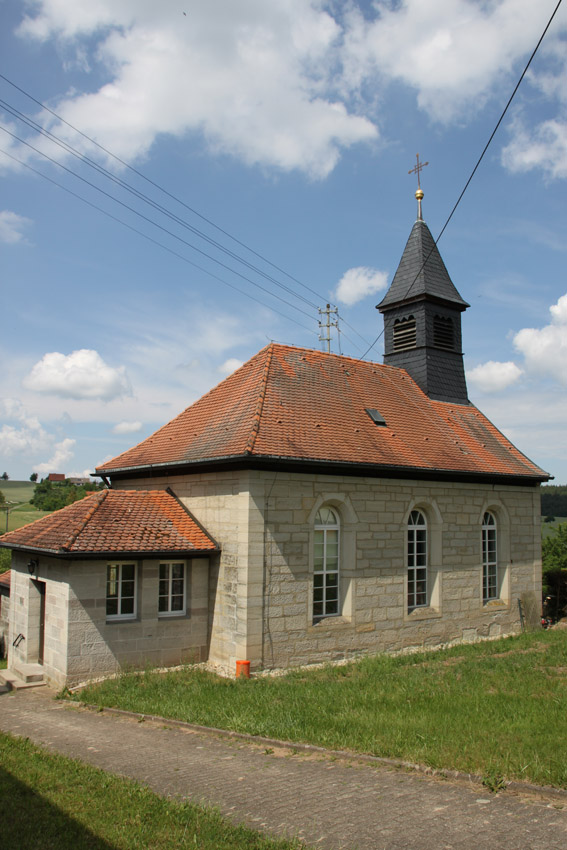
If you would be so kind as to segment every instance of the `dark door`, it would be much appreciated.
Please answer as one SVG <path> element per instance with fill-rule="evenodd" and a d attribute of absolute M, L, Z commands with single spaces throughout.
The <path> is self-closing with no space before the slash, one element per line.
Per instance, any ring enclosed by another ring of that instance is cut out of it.
<path fill-rule="evenodd" d="M 39 629 L 38 652 L 38 656 L 37 663 L 43 664 L 44 656 L 45 621 L 46 584 L 42 581 L 35 580 L 34 584 L 38 591 L 40 599 L 39 614 Z"/>

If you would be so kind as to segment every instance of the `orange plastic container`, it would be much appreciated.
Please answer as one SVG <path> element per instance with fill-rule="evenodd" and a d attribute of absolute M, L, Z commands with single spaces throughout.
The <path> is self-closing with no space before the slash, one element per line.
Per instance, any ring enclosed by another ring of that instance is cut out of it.
<path fill-rule="evenodd" d="M 246 660 L 236 660 L 236 678 L 243 677 L 250 678 L 250 661 Z"/>

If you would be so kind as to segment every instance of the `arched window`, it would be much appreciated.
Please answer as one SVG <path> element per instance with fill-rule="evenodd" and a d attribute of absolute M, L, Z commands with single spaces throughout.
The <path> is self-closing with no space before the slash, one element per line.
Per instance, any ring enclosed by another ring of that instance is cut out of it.
<path fill-rule="evenodd" d="M 425 515 L 420 510 L 412 510 L 408 519 L 407 534 L 408 599 L 408 610 L 410 611 L 416 608 L 427 606 L 428 602 L 427 593 L 427 569 L 428 563 L 427 526 Z"/>
<path fill-rule="evenodd" d="M 393 330 L 393 348 L 394 352 L 412 349 L 416 347 L 416 321 L 413 315 L 409 317 L 395 320 Z"/>
<path fill-rule="evenodd" d="M 327 616 L 334 616 L 339 614 L 339 542 L 340 528 L 338 515 L 329 507 L 324 506 L 319 509 L 315 518 L 314 529 L 314 566 L 313 589 L 313 619 L 318 620 Z"/>
<path fill-rule="evenodd" d="M 497 530 L 496 521 L 494 515 L 489 512 L 485 512 L 483 517 L 482 528 L 482 553 L 483 575 L 483 600 L 487 601 L 498 598 L 498 575 L 497 552 Z"/>

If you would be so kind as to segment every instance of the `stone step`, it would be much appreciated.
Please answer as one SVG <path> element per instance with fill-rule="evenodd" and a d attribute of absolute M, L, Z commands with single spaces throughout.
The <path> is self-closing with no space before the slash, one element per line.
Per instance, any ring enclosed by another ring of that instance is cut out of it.
<path fill-rule="evenodd" d="M 45 684 L 43 667 L 38 664 L 20 664 L 12 666 L 14 667 L 0 672 L 0 676 L 5 680 L 5 683 L 10 682 L 14 688 L 29 687 L 36 687 Z"/>

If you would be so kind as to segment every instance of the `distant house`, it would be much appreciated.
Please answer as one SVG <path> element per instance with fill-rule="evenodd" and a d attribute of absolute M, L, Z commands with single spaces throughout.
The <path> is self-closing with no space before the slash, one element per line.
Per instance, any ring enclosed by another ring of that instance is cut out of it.
<path fill-rule="evenodd" d="M 69 477 L 67 480 L 70 484 L 79 486 L 92 483 L 92 479 L 85 477 Z"/>
<path fill-rule="evenodd" d="M 422 217 L 414 225 L 389 291 L 379 306 L 385 322 L 385 365 L 271 343 L 210 392 L 140 444 L 96 470 L 109 488 L 0 538 L 0 544 L 13 548 L 10 638 L 25 636 L 10 652 L 9 668 L 39 660 L 49 680 L 68 685 L 127 666 L 208 660 L 233 673 L 236 659 L 250 660 L 252 669 L 283 667 L 414 647 L 427 647 L 513 633 L 520 629 L 519 598 L 541 599 L 539 484 L 550 477 L 514 447 L 468 399 L 462 358 L 461 317 L 467 306 L 452 282 Z"/>
<path fill-rule="evenodd" d="M 55 473 L 50 473 L 48 476 L 47 480 L 50 482 L 64 482 L 66 479 L 65 474 Z"/>

